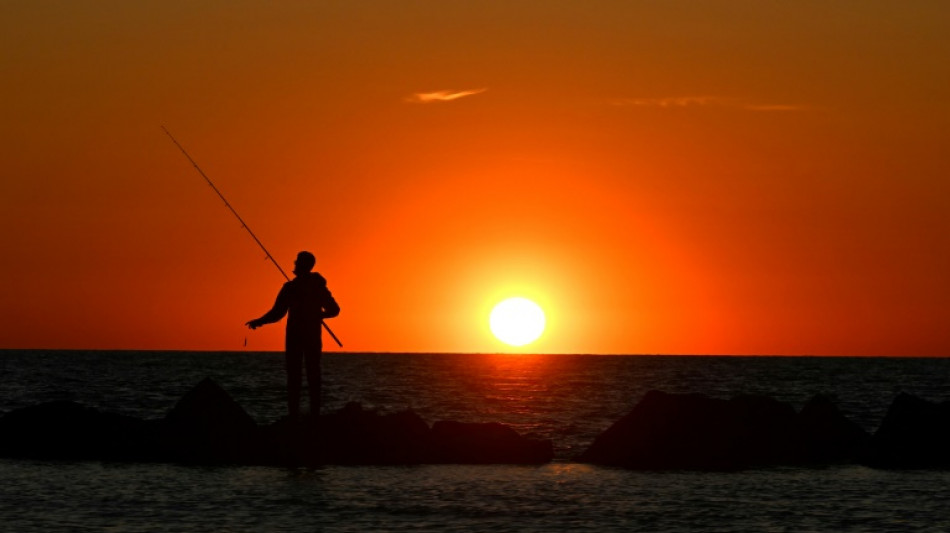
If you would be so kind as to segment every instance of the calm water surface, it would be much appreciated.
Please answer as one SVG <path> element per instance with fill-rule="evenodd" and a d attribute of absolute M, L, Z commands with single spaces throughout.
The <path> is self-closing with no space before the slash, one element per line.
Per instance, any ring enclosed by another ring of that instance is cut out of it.
<path fill-rule="evenodd" d="M 950 473 L 938 471 L 886 471 L 850 466 L 816 469 L 772 469 L 733 473 L 644 473 L 594 467 L 571 462 L 597 435 L 628 410 L 650 389 L 729 396 L 739 393 L 769 394 L 799 407 L 814 393 L 834 394 L 846 415 L 873 431 L 896 393 L 902 390 L 933 400 L 950 400 L 950 359 L 521 356 L 410 354 L 327 354 L 324 363 L 328 409 L 356 400 L 385 412 L 412 408 L 427 420 L 494 421 L 508 423 L 523 433 L 555 440 L 557 462 L 540 467 L 496 466 L 330 467 L 313 470 L 266 468 L 200 468 L 171 465 L 45 462 L 0 460 L 0 529 L 4 531 L 837 531 L 950 531 Z M 283 414 L 283 357 L 267 353 L 109 352 L 0 351 L 0 412 L 53 399 L 70 399 L 105 410 L 150 418 L 162 417 L 181 395 L 206 375 L 218 381 L 262 424 Z"/>

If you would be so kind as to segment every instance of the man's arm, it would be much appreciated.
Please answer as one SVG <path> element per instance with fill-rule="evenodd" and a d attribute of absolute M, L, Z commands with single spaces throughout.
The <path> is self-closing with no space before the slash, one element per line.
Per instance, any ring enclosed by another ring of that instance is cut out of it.
<path fill-rule="evenodd" d="M 322 318 L 332 318 L 338 316 L 340 312 L 340 308 L 338 304 L 333 297 L 329 290 L 327 288 L 326 293 L 322 307 Z"/>
<path fill-rule="evenodd" d="M 246 324 L 252 330 L 263 325 L 279 321 L 287 314 L 289 307 L 289 302 L 286 293 L 286 284 L 278 294 L 274 305 L 269 311 L 259 318 L 248 321 Z"/>

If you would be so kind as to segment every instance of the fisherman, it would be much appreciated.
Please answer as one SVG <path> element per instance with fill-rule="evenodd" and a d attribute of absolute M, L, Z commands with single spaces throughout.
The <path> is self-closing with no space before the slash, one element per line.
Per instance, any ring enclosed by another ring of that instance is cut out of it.
<path fill-rule="evenodd" d="M 316 261 L 314 255 L 306 251 L 300 251 L 294 263 L 294 278 L 283 285 L 271 310 L 259 318 L 249 321 L 245 324 L 252 330 L 263 325 L 276 322 L 288 315 L 286 327 L 285 348 L 285 359 L 287 375 L 288 411 L 291 420 L 300 419 L 300 397 L 302 385 L 302 368 L 306 367 L 311 413 L 314 421 L 319 414 L 321 405 L 321 364 L 323 319 L 336 317 L 341 310 L 328 288 L 326 279 L 318 273 L 312 271 Z"/>

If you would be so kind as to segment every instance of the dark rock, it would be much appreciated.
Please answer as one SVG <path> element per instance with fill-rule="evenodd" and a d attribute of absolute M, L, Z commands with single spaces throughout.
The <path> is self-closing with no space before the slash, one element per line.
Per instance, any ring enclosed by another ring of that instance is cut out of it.
<path fill-rule="evenodd" d="M 56 401 L 15 410 L 0 418 L 0 452 L 2 456 L 41 459 L 84 460 L 149 460 L 157 454 L 154 446 L 155 424 L 130 417 L 106 413 L 68 401 Z"/>
<path fill-rule="evenodd" d="M 862 430 L 841 417 L 834 406 L 822 400 L 815 400 L 802 415 L 797 415 L 790 405 L 768 397 L 750 395 L 738 396 L 730 400 L 717 399 L 697 394 L 669 394 L 651 390 L 630 412 L 601 434 L 579 459 L 584 462 L 635 469 L 658 469 L 728 470 L 766 466 L 804 464 L 840 459 L 854 454 L 854 447 L 862 443 Z"/>
<path fill-rule="evenodd" d="M 321 417 L 317 425 L 319 458 L 320 462 L 332 464 L 418 464 L 428 462 L 430 430 L 428 424 L 412 411 L 406 411 L 385 415 L 363 409 L 359 403 L 352 402 L 338 412 Z"/>
<path fill-rule="evenodd" d="M 277 464 L 314 465 L 318 464 L 373 465 L 453 463 L 466 464 L 508 463 L 513 464 L 536 464 L 550 461 L 553 456 L 553 447 L 549 441 L 536 441 L 522 437 L 509 427 L 499 424 L 473 424 L 453 422 L 438 422 L 430 429 L 427 423 L 411 410 L 386 415 L 363 409 L 359 403 L 350 403 L 338 412 L 322 416 L 315 420 L 305 419 L 297 422 L 282 420 L 264 430 Z"/>
<path fill-rule="evenodd" d="M 510 427 L 499 423 L 466 423 L 447 421 L 435 422 L 432 428 L 432 462 L 460 464 L 541 464 L 549 462 L 553 459 L 553 444 L 548 440 L 536 440 L 523 437 Z"/>
<path fill-rule="evenodd" d="M 603 465 L 638 469 L 709 468 L 715 461 L 721 469 L 726 466 L 728 448 L 719 438 L 712 440 L 705 435 L 721 435 L 719 420 L 725 411 L 725 401 L 694 394 L 673 395 L 651 390 L 631 411 L 598 436 L 592 444 L 580 457 L 580 461 Z"/>
<path fill-rule="evenodd" d="M 229 394 L 210 378 L 206 378 L 182 397 L 162 422 L 160 444 L 166 454 L 175 461 L 190 463 L 256 463 L 262 453 L 257 424 Z"/>
<path fill-rule="evenodd" d="M 883 421 L 871 440 L 871 450 L 865 462 L 873 466 L 889 468 L 950 468 L 950 406 L 950 402 L 934 403 L 901 392 L 893 401 Z"/>
<path fill-rule="evenodd" d="M 823 395 L 816 395 L 807 402 L 799 414 L 798 418 L 803 444 L 803 460 L 809 464 L 825 464 L 853 462 L 865 454 L 870 443 L 870 434 L 857 424 L 843 416 L 831 398 Z"/>
<path fill-rule="evenodd" d="M 553 455 L 551 442 L 523 438 L 509 427 L 499 424 L 467 424 L 442 421 L 432 428 L 413 411 L 386 414 L 365 410 L 357 403 L 351 403 L 336 413 L 292 420 L 287 417 L 262 428 L 213 380 L 207 378 L 185 394 L 163 420 L 146 421 L 98 411 L 72 402 L 54 402 L 17 410 L 0 417 L 0 456 L 43 459 L 178 462 L 192 464 L 238 464 L 304 466 L 327 464 L 350 464 L 504 463 L 535 464 L 550 461 Z"/>
<path fill-rule="evenodd" d="M 745 465 L 745 458 L 739 454 L 743 436 L 739 431 L 742 421 L 734 405 L 727 401 L 696 394 L 670 394 L 651 390 L 631 411 L 600 435 L 581 457 L 581 461 L 604 465 L 638 469 L 734 469 Z"/>
<path fill-rule="evenodd" d="M 735 420 L 733 441 L 736 463 L 742 467 L 768 466 L 782 464 L 790 464 L 798 462 L 802 443 L 797 425 L 797 414 L 791 405 L 766 396 L 750 395 L 742 395 L 729 400 L 731 415 Z"/>

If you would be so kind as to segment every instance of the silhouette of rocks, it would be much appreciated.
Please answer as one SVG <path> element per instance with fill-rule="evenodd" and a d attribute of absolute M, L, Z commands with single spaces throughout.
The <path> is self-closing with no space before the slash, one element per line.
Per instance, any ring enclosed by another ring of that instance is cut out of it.
<path fill-rule="evenodd" d="M 145 420 L 99 411 L 73 402 L 57 401 L 15 410 L 0 417 L 0 456 L 37 459 L 176 462 L 196 464 L 315 465 L 334 464 L 359 465 L 435 464 L 542 464 L 554 459 L 551 441 L 528 439 L 503 424 L 438 421 L 431 427 L 412 410 L 384 415 L 351 402 L 338 412 L 295 420 L 285 418 L 261 427 L 214 381 L 206 378 L 181 398 L 162 420 Z M 856 462 L 884 468 L 950 468 L 950 402 L 933 403 L 903 393 L 895 398 L 874 438 L 840 413 L 831 398 L 815 395 L 798 413 L 788 404 L 763 396 L 745 395 L 726 400 L 695 394 L 671 394 L 651 390 L 631 411 L 598 436 L 579 459 L 594 464 L 637 469 L 729 470 L 780 465 L 818 465 Z"/>
<path fill-rule="evenodd" d="M 385 415 L 363 409 L 360 403 L 351 402 L 338 412 L 320 417 L 312 440 L 318 451 L 320 462 L 335 464 L 418 464 L 430 462 L 429 425 L 415 413 L 408 411 Z"/>
<path fill-rule="evenodd" d="M 580 458 L 583 462 L 637 469 L 699 469 L 726 470 L 774 462 L 788 453 L 790 434 L 787 428 L 793 423 L 795 413 L 786 405 L 761 397 L 744 397 L 730 401 L 712 398 L 698 394 L 670 394 L 651 390 L 631 411 L 598 437 Z"/>
<path fill-rule="evenodd" d="M 797 417 L 803 443 L 803 461 L 810 464 L 826 464 L 851 462 L 865 455 L 870 444 L 870 434 L 857 424 L 842 415 L 833 401 L 825 395 L 816 395 L 805 404 Z"/>
<path fill-rule="evenodd" d="M 0 419 L 0 455 L 11 457 L 36 458 L 124 460 L 148 460 L 153 457 L 152 438 L 155 434 L 155 424 L 130 417 L 100 412 L 71 401 L 56 401 L 11 411 Z"/>
<path fill-rule="evenodd" d="M 160 443 L 162 450 L 175 461 L 187 463 L 245 463 L 256 462 L 260 454 L 260 443 L 257 424 L 229 394 L 210 378 L 205 378 L 182 397 L 162 421 Z"/>
<path fill-rule="evenodd" d="M 439 421 L 432 426 L 431 434 L 434 462 L 445 463 L 483 464 L 493 463 L 538 464 L 549 462 L 553 459 L 553 446 L 550 440 L 534 440 L 524 438 L 511 428 L 500 423 L 465 423 L 449 421 Z"/>
<path fill-rule="evenodd" d="M 872 440 L 872 445 L 866 463 L 872 466 L 887 468 L 950 468 L 950 402 L 934 403 L 916 397 L 906 393 L 900 393 L 894 400 Z"/>
<path fill-rule="evenodd" d="M 827 398 L 814 398 L 800 415 L 788 404 L 764 396 L 746 395 L 724 400 L 697 394 L 671 394 L 651 390 L 630 412 L 597 437 L 579 459 L 584 462 L 635 469 L 661 470 L 676 469 L 709 470 L 731 470 L 765 466 L 810 464 L 844 461 L 855 457 L 868 438 L 863 430 L 847 421 Z"/>
<path fill-rule="evenodd" d="M 347 465 L 438 464 L 541 464 L 553 460 L 553 446 L 551 442 L 524 438 L 508 426 L 494 423 L 437 422 L 431 427 L 414 412 L 410 411 L 388 414 L 365 410 L 359 403 L 351 402 L 338 412 L 314 419 L 305 419 L 296 422 L 283 419 L 265 429 L 266 440 L 275 453 L 276 463 L 288 465 L 342 464 Z"/>
<path fill-rule="evenodd" d="M 73 402 L 53 402 L 16 410 L 0 418 L 0 456 L 45 459 L 174 462 L 193 464 L 221 464 L 305 466 L 328 464 L 362 464 L 501 463 L 538 464 L 551 461 L 553 454 L 551 442 L 523 438 L 509 427 L 499 424 L 466 424 L 455 422 L 438 422 L 432 428 L 411 410 L 387 415 L 365 410 L 357 403 L 351 403 L 336 413 L 293 420 L 286 418 L 261 428 L 215 381 L 206 378 L 182 397 L 162 420 L 145 420 L 100 412 Z"/>

